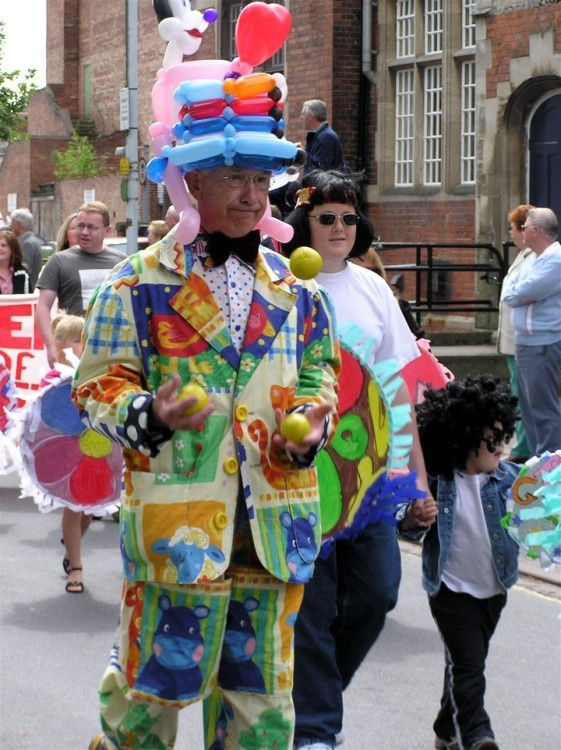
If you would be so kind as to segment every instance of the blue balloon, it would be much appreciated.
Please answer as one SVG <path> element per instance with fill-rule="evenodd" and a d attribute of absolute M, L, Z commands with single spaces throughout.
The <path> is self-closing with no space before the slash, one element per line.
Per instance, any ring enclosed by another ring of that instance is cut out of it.
<path fill-rule="evenodd" d="M 231 121 L 237 131 L 251 131 L 270 132 L 278 125 L 275 119 L 266 115 L 260 115 L 244 116 L 242 115 L 234 117 Z"/>
<path fill-rule="evenodd" d="M 150 181 L 156 183 L 160 183 L 164 182 L 164 172 L 168 162 L 167 158 L 159 157 L 153 157 L 148 163 L 146 167 L 146 173 Z"/>
<path fill-rule="evenodd" d="M 188 127 L 189 131 L 193 137 L 222 132 L 227 124 L 226 120 L 222 117 L 216 117 L 196 120 L 192 117 Z"/>

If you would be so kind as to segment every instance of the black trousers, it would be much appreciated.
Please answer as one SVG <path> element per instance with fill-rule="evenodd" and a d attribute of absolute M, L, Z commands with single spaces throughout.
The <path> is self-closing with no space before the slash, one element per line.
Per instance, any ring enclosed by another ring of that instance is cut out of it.
<path fill-rule="evenodd" d="M 485 664 L 490 642 L 507 599 L 506 592 L 483 600 L 467 594 L 454 592 L 442 584 L 437 596 L 429 597 L 429 606 L 445 646 L 445 660 L 444 685 L 440 709 L 433 725 L 436 736 L 445 739 L 456 737 L 466 749 L 477 740 L 486 737 L 494 738 L 490 720 L 484 706 L 485 683 Z"/>

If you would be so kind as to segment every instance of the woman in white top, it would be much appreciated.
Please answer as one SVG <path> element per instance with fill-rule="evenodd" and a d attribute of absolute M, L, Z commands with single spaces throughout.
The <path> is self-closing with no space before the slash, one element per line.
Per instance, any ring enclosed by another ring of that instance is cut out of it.
<path fill-rule="evenodd" d="M 518 397 L 518 383 L 515 356 L 515 342 L 514 329 L 511 322 L 511 309 L 501 298 L 499 312 L 499 321 L 497 337 L 497 352 L 504 354 L 510 374 L 510 386 L 512 394 Z M 507 272 L 507 278 L 518 273 L 523 262 L 535 253 L 526 245 L 522 229 L 529 210 L 534 207 L 529 204 L 521 204 L 508 213 L 509 231 L 512 241 L 519 251 Z M 510 448 L 510 454 L 508 460 L 518 463 L 523 463 L 531 456 L 522 419 L 519 417 L 516 424 L 515 439 Z"/>
<path fill-rule="evenodd" d="M 369 523 L 354 539 L 337 539 L 328 558 L 317 560 L 313 578 L 306 586 L 303 604 L 295 628 L 295 668 L 293 693 L 296 715 L 295 748 L 322 750 L 332 748 L 342 728 L 343 692 L 383 628 L 386 615 L 396 604 L 401 574 L 400 556 L 394 527 L 384 523 Z M 339 339 L 354 351 L 361 342 L 368 342 L 361 353 L 368 352 L 368 366 L 392 359 L 395 372 L 418 356 L 418 349 L 389 286 L 383 278 L 347 260 L 366 253 L 373 239 L 372 225 L 360 209 L 361 198 L 359 185 L 352 175 L 331 170 L 311 172 L 303 178 L 303 186 L 296 194 L 296 207 L 286 220 L 295 230 L 293 240 L 282 247 L 287 256 L 298 246 L 312 246 L 323 258 L 323 268 L 315 280 L 327 290 L 334 304 Z M 436 506 L 431 497 L 423 503 L 411 503 L 402 522 L 405 528 L 429 526 L 436 517 Z M 414 418 L 407 427 L 412 443 L 409 464 L 417 473 L 417 487 L 428 493 L 427 479 Z M 410 404 L 409 393 L 404 382 L 398 389 L 396 401 Z"/>

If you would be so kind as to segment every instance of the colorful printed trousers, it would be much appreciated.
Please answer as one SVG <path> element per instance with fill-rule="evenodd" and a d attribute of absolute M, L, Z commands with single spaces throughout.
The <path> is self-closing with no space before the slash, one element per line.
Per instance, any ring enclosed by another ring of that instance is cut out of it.
<path fill-rule="evenodd" d="M 100 687 L 101 721 L 105 737 L 119 750 L 170 750 L 175 745 L 178 709 L 205 697 L 206 750 L 276 747 L 287 750 L 293 746 L 294 712 L 291 695 L 293 679 L 293 630 L 303 594 L 303 584 L 287 584 L 273 577 L 261 568 L 230 567 L 226 580 L 182 586 L 127 581 L 124 585 L 118 639 Z"/>

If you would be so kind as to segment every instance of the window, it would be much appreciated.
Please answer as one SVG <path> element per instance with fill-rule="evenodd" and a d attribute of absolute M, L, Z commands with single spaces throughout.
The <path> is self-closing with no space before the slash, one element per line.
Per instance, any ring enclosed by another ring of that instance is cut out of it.
<path fill-rule="evenodd" d="M 380 16 L 387 25 L 382 25 L 379 60 L 381 65 L 387 65 L 387 77 L 381 77 L 387 120 L 388 136 L 393 139 L 393 160 L 392 147 L 384 149 L 383 183 L 389 186 L 412 189 L 431 188 L 431 192 L 456 190 L 468 185 L 471 191 L 476 179 L 475 44 L 474 2 L 465 0 L 456 3 L 439 0 L 396 0 L 385 4 Z"/>
<path fill-rule="evenodd" d="M 415 25 L 414 0 L 398 0 L 397 3 L 396 56 L 399 58 L 409 57 L 414 55 L 414 41 Z"/>
<path fill-rule="evenodd" d="M 396 120 L 395 124 L 396 138 L 395 184 L 399 186 L 413 186 L 414 129 L 414 69 L 399 70 L 396 75 Z"/>
<path fill-rule="evenodd" d="M 462 114 L 461 125 L 461 183 L 466 184 L 475 184 L 475 151 L 476 147 L 475 130 L 475 61 L 461 63 L 461 96 L 462 102 L 461 110 Z"/>
<path fill-rule="evenodd" d="M 443 19 L 442 0 L 425 0 L 425 54 L 442 53 L 442 25 Z"/>
<path fill-rule="evenodd" d="M 476 4 L 473 0 L 462 0 L 462 47 L 466 48 L 475 47 L 475 22 L 473 14 Z"/>
<path fill-rule="evenodd" d="M 441 166 L 442 120 L 442 67 L 438 65 L 425 68 L 424 73 L 425 84 L 424 89 L 424 126 L 423 151 L 424 155 L 423 164 L 424 168 L 423 181 L 425 185 L 437 185 L 441 183 Z"/>

